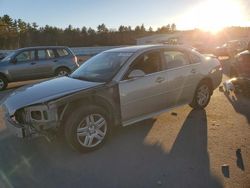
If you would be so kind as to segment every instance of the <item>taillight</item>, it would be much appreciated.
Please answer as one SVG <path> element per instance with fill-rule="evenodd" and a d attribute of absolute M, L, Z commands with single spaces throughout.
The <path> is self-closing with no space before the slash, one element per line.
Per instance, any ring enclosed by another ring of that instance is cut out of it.
<path fill-rule="evenodd" d="M 73 58 L 73 62 L 76 63 L 77 63 L 77 57 L 75 55 Z"/>

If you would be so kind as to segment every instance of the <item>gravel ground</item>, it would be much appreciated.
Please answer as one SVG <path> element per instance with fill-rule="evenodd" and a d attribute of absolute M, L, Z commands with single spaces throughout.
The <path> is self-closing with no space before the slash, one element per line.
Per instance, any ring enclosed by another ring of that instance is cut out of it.
<path fill-rule="evenodd" d="M 209 105 L 205 110 L 195 111 L 188 106 L 184 106 L 149 120 L 116 130 L 113 135 L 101 149 L 90 153 L 82 154 L 71 151 L 65 144 L 63 138 L 58 138 L 54 143 L 49 143 L 43 138 L 32 140 L 20 140 L 12 136 L 0 119 L 0 187 L 94 187 L 172 187 L 185 187 L 196 188 L 205 187 L 250 188 L 250 99 L 232 94 L 226 95 L 217 89 L 212 97 Z M 11 89 L 0 93 L 0 99 L 11 93 Z"/>

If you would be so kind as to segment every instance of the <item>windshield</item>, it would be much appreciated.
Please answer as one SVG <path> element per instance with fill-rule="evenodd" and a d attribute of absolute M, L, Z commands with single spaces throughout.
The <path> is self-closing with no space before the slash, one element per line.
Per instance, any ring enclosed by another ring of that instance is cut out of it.
<path fill-rule="evenodd" d="M 13 55 L 14 54 L 15 54 L 14 50 L 13 52 L 10 52 L 6 57 L 1 60 L 2 61 L 9 61 Z"/>
<path fill-rule="evenodd" d="M 110 81 L 120 68 L 128 59 L 134 53 L 114 52 L 104 52 L 100 54 L 95 56 L 87 61 L 82 65 L 74 72 L 71 75 L 72 78 L 80 79 L 89 81 L 98 82 L 106 82 Z"/>

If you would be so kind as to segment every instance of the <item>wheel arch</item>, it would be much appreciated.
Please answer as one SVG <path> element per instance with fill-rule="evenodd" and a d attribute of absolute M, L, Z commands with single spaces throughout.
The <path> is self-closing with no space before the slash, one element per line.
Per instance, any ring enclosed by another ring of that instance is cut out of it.
<path fill-rule="evenodd" d="M 72 72 L 70 68 L 64 65 L 61 65 L 57 67 L 54 69 L 54 74 L 56 74 L 56 72 L 60 69 L 66 69 L 70 71 L 68 72 Z"/>
<path fill-rule="evenodd" d="M 4 77 L 8 82 L 9 80 L 8 78 L 4 73 L 0 72 L 0 76 Z"/>
<path fill-rule="evenodd" d="M 208 77 L 203 77 L 205 78 L 201 79 L 196 88 L 198 88 L 199 85 L 203 82 L 209 83 L 208 84 L 211 90 L 211 96 L 213 94 L 214 86 L 212 78 L 207 76 Z"/>
<path fill-rule="evenodd" d="M 93 96 L 87 96 L 83 98 L 77 99 L 68 103 L 63 105 L 59 111 L 58 114 L 62 123 L 61 122 L 61 126 L 63 126 L 63 124 L 73 111 L 83 105 L 87 106 L 88 105 L 94 105 L 103 108 L 107 113 L 109 119 L 112 123 L 114 125 L 118 125 L 116 124 L 120 123 L 118 115 L 115 112 L 115 107 L 105 98 L 101 96 L 95 95 Z"/>

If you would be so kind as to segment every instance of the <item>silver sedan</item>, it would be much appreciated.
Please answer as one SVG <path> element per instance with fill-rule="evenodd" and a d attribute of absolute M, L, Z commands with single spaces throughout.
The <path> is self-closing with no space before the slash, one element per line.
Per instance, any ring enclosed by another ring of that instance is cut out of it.
<path fill-rule="evenodd" d="M 20 138 L 42 135 L 51 138 L 51 135 L 58 133 L 58 129 L 63 129 L 67 141 L 72 148 L 81 151 L 87 151 L 95 149 L 102 145 L 110 133 L 113 126 L 126 126 L 142 120 L 150 118 L 168 110 L 188 103 L 193 108 L 200 109 L 205 108 L 208 104 L 215 88 L 221 83 L 222 75 L 222 68 L 220 63 L 216 58 L 204 56 L 195 51 L 182 46 L 160 45 L 146 46 L 137 46 L 114 49 L 103 52 L 87 61 L 68 77 L 60 77 L 33 85 L 26 86 L 15 91 L 4 103 L 4 108 L 6 111 L 6 122 Z"/>

